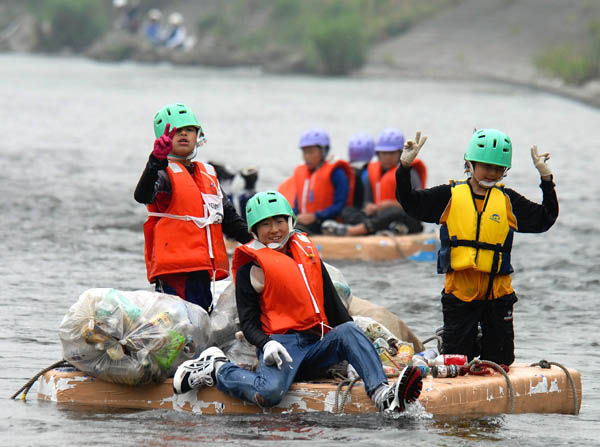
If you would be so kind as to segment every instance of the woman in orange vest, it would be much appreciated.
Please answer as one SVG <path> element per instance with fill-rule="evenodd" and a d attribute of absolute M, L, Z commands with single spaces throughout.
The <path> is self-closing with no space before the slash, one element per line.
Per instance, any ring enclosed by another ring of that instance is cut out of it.
<path fill-rule="evenodd" d="M 372 234 L 378 231 L 388 230 L 398 234 L 409 234 L 421 232 L 423 228 L 421 222 L 407 215 L 395 197 L 396 184 L 395 173 L 400 163 L 400 159 L 404 144 L 404 134 L 397 128 L 387 128 L 380 133 L 375 149 L 378 159 L 370 161 L 367 167 L 367 181 L 365 185 L 365 204 L 363 209 L 352 207 L 345 208 L 341 216 L 342 223 L 330 220 L 323 223 L 322 230 L 324 234 L 356 236 Z M 426 169 L 424 163 L 417 159 L 414 164 L 415 168 L 411 179 L 417 190 L 425 187 L 426 175 Z"/>
<path fill-rule="evenodd" d="M 249 371 L 229 361 L 218 347 L 209 347 L 196 359 L 185 362 L 177 369 L 173 382 L 175 392 L 179 394 L 205 386 L 215 386 L 223 392 L 264 407 L 276 406 L 283 398 L 294 381 L 347 359 L 355 374 L 363 379 L 365 389 L 377 409 L 386 413 L 403 411 L 407 402 L 418 399 L 422 384 L 420 369 L 410 366 L 404 369 L 394 385 L 389 386 L 376 350 L 362 331 L 352 320 L 338 295 L 315 246 L 305 234 L 294 231 L 295 216 L 287 200 L 278 192 L 268 191 L 256 194 L 247 203 L 247 220 L 255 239 L 249 243 L 237 248 L 232 259 L 236 289 L 236 301 L 241 328 L 247 340 L 257 348 L 258 364 L 256 372 Z"/>
<path fill-rule="evenodd" d="M 330 138 L 324 129 L 315 128 L 307 131 L 301 135 L 299 143 L 305 163 L 296 167 L 293 176 L 293 181 L 295 193 L 294 210 L 297 214 L 298 228 L 309 234 L 321 233 L 321 223 L 326 220 L 338 218 L 343 209 L 352 203 L 354 191 L 354 172 L 347 161 L 333 158 L 327 159 L 330 145 Z"/>
<path fill-rule="evenodd" d="M 252 240 L 245 223 L 222 191 L 214 167 L 207 163 L 192 162 L 198 147 L 205 143 L 204 133 L 196 117 L 188 107 L 182 104 L 169 104 L 160 109 L 154 117 L 154 128 L 156 139 L 146 167 L 137 185 L 134 195 L 136 201 L 147 205 L 149 216 L 144 225 L 145 252 L 148 280 L 155 285 L 157 291 L 174 295 L 201 306 L 210 313 L 212 305 L 211 282 L 226 278 L 229 274 L 229 262 L 223 239 L 224 234 L 242 243 Z"/>

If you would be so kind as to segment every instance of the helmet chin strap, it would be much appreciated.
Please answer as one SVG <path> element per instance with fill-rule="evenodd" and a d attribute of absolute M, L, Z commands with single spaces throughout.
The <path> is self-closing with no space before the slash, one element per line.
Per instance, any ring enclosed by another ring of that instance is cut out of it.
<path fill-rule="evenodd" d="M 505 168 L 504 172 L 501 178 L 496 181 L 486 181 L 477 179 L 474 174 L 474 168 L 471 162 L 472 161 L 466 160 L 467 164 L 469 168 L 469 174 L 482 188 L 489 189 L 495 186 L 502 178 L 506 177 L 506 175 L 507 169 Z"/>
<path fill-rule="evenodd" d="M 266 247 L 277 251 L 281 251 L 284 248 L 294 231 L 294 225 L 292 216 L 288 216 L 288 226 L 290 230 L 285 238 L 280 242 L 275 242 L 266 244 Z M 251 231 L 251 233 L 255 240 L 259 240 L 257 234 Z"/>
<path fill-rule="evenodd" d="M 196 157 L 198 148 L 202 146 L 206 143 L 206 139 L 204 136 L 204 134 L 200 134 L 197 139 L 197 141 L 194 148 L 192 152 L 186 156 L 181 156 L 173 154 L 169 154 L 167 158 L 172 158 L 176 160 L 191 160 L 195 158 Z"/>

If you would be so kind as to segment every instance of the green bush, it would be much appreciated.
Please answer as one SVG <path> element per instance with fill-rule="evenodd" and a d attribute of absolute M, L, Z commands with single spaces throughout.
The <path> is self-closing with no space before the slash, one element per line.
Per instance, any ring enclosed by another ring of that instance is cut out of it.
<path fill-rule="evenodd" d="M 568 45 L 563 45 L 546 50 L 534 59 L 537 67 L 550 75 L 556 76 L 562 79 L 567 83 L 578 84 L 585 82 L 588 78 L 592 67 L 590 62 L 584 53 Z"/>
<path fill-rule="evenodd" d="M 84 50 L 95 40 L 103 35 L 109 27 L 110 21 L 110 4 L 96 0 L 30 0 L 28 5 L 33 14 L 41 21 L 49 25 L 47 34 L 44 40 L 42 49 L 48 51 L 59 51 L 66 47 L 78 52 Z"/>
<path fill-rule="evenodd" d="M 309 43 L 314 49 L 314 53 L 316 57 L 315 66 L 316 71 L 326 75 L 344 75 L 362 66 L 366 57 L 367 42 L 359 18 L 353 15 L 346 15 L 327 20 L 316 20 L 309 34 Z"/>

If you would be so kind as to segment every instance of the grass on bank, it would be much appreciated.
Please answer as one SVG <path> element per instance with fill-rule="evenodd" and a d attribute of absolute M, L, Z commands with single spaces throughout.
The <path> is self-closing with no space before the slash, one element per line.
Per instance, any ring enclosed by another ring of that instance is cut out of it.
<path fill-rule="evenodd" d="M 595 21 L 588 24 L 588 29 L 586 43 L 582 46 L 578 46 L 566 44 L 547 49 L 535 58 L 535 63 L 538 68 L 550 75 L 558 77 L 570 84 L 581 85 L 589 81 L 600 77 L 600 21 Z"/>
<path fill-rule="evenodd" d="M 112 2 L 93 0 L 26 0 L 26 8 L 39 22 L 44 38 L 40 40 L 40 51 L 56 52 L 68 48 L 75 52 L 80 52 L 84 50 L 109 30 L 111 25 L 110 21 L 111 15 Z"/>
<path fill-rule="evenodd" d="M 298 59 L 295 70 L 326 75 L 343 75 L 361 67 L 364 63 L 368 49 L 374 43 L 403 32 L 420 19 L 460 0 L 223 0 L 219 2 L 195 0 L 154 0 L 141 3 L 140 16 L 144 18 L 148 8 L 157 7 L 165 11 L 181 8 L 187 11 L 186 20 L 191 32 L 201 38 L 213 38 L 219 51 L 233 51 L 247 55 L 247 59 L 263 61 L 275 54 L 282 58 L 292 55 Z M 110 30 L 113 12 L 111 0 L 26 0 L 27 9 L 39 22 L 44 34 L 39 51 L 58 52 L 67 48 L 75 52 L 83 52 Z M 126 48 L 116 56 L 125 57 L 130 55 Z"/>
<path fill-rule="evenodd" d="M 365 0 L 229 0 L 226 5 L 227 13 L 220 9 L 198 19 L 198 33 L 214 35 L 222 45 L 242 50 L 259 58 L 265 50 L 281 53 L 298 54 L 301 59 L 298 70 L 327 75 L 342 75 L 361 67 L 364 63 L 369 47 L 379 41 L 401 33 L 423 18 L 457 1 L 453 0 Z"/>

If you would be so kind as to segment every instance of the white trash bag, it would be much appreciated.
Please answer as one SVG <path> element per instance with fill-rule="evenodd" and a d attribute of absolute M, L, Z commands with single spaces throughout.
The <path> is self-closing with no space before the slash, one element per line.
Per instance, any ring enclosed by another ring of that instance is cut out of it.
<path fill-rule="evenodd" d="M 208 346 L 210 338 L 210 320 L 205 310 L 199 306 L 187 302 L 176 296 L 147 291 L 122 291 L 106 288 L 97 288 L 85 291 L 71 307 L 63 319 L 59 329 L 59 336 L 62 342 L 64 359 L 83 372 L 110 382 L 135 385 L 161 382 L 173 375 L 177 367 L 184 361 L 195 357 Z"/>

